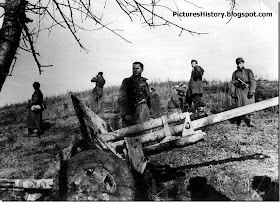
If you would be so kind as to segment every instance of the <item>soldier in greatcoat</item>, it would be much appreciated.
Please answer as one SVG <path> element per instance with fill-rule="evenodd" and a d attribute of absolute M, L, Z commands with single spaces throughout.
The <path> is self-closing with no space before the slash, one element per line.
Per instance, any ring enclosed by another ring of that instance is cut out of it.
<path fill-rule="evenodd" d="M 92 94 L 91 107 L 94 112 L 98 112 L 100 109 L 100 103 L 103 96 L 103 86 L 104 86 L 106 82 L 103 76 L 103 72 L 99 72 L 96 76 L 91 79 L 91 82 L 95 82 L 96 84 L 95 88 L 93 89 Z"/>
<path fill-rule="evenodd" d="M 232 76 L 231 87 L 231 95 L 234 99 L 237 107 L 239 107 L 254 103 L 255 103 L 255 99 L 256 81 L 254 77 L 254 75 L 251 69 L 246 69 L 244 66 L 244 62 L 243 58 L 240 57 L 236 59 L 237 69 L 237 70 L 233 72 Z M 241 120 L 244 119 L 244 122 L 250 127 L 254 126 L 253 125 L 251 121 L 251 118 L 252 114 L 247 114 L 247 115 L 239 117 L 237 120 L 237 124 L 239 125 L 241 124 Z"/>
<path fill-rule="evenodd" d="M 43 101 L 43 95 L 40 89 L 40 83 L 38 82 L 34 82 L 33 85 L 34 90 L 35 90 L 32 96 L 32 97 L 27 106 L 28 109 L 27 122 L 28 133 L 30 137 L 33 133 L 35 128 L 38 132 L 37 133 L 39 137 L 42 133 L 42 113 L 45 107 Z"/>
<path fill-rule="evenodd" d="M 150 120 L 150 93 L 148 84 L 147 79 L 141 76 L 144 69 L 144 65 L 140 62 L 134 62 L 132 66 L 133 74 L 131 77 L 124 79 L 121 85 L 119 92 L 118 102 L 119 106 L 120 114 L 122 118 L 122 127 L 126 127 L 132 125 L 145 122 Z"/>
<path fill-rule="evenodd" d="M 156 93 L 156 89 L 152 87 L 151 89 L 150 98 L 150 113 L 152 118 L 157 118 L 159 117 L 161 113 L 160 98 L 157 92 Z"/>
<path fill-rule="evenodd" d="M 202 77 L 204 73 L 203 67 L 202 69 L 201 66 L 199 66 L 197 61 L 195 60 L 191 60 L 191 65 L 193 69 L 192 68 L 191 77 L 189 83 L 188 93 L 188 97 L 190 97 L 194 105 L 194 107 L 198 112 L 202 112 L 205 108 L 206 105 L 205 104 L 202 100 L 203 90 L 203 84 Z"/>

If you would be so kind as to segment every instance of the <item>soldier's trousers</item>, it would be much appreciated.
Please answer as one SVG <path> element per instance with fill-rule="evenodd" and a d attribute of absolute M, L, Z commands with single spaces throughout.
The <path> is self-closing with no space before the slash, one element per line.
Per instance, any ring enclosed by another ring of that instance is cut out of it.
<path fill-rule="evenodd" d="M 202 93 L 198 93 L 200 94 L 192 94 L 191 97 L 193 103 L 195 108 L 201 107 L 205 107 L 206 106 L 204 102 L 202 100 Z"/>
<path fill-rule="evenodd" d="M 150 111 L 148 105 L 147 106 L 146 102 L 135 107 L 133 114 L 131 115 L 132 117 L 131 121 L 128 121 L 124 119 L 122 119 L 122 127 L 126 127 L 140 123 L 151 120 L 150 119 Z"/>
<path fill-rule="evenodd" d="M 96 113 L 97 112 L 99 111 L 101 107 L 100 108 L 101 103 L 102 95 L 99 95 L 95 93 L 93 93 L 92 96 L 91 103 L 91 107 L 92 111 Z"/>
<path fill-rule="evenodd" d="M 236 107 L 240 107 L 255 103 L 255 96 L 251 97 L 253 98 L 249 98 L 247 97 L 249 90 L 248 88 L 245 89 L 237 88 L 235 89 L 235 93 L 237 97 L 235 100 L 236 106 Z M 242 119 L 248 125 L 252 124 L 251 123 L 251 117 L 254 115 L 252 114 L 246 114 L 248 115 L 241 116 L 236 118 L 238 126 L 239 125 L 240 125 Z"/>

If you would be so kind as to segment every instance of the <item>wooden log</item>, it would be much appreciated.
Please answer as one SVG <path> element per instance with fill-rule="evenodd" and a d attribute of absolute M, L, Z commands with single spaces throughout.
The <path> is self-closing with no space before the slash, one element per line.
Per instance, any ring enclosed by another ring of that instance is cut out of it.
<path fill-rule="evenodd" d="M 223 112 L 210 116 L 199 119 L 192 121 L 192 126 L 194 130 L 202 127 L 220 122 L 226 120 L 236 117 L 244 115 L 257 111 L 261 110 L 278 105 L 278 97 L 276 97 L 264 101 L 248 105 Z M 160 140 L 164 138 L 165 136 L 161 130 L 160 130 L 158 131 L 157 131 L 139 136 L 141 143 L 145 143 Z M 184 124 L 180 124 L 173 127 L 172 126 L 173 132 L 173 134 L 178 134 L 182 132 Z M 119 147 L 124 147 L 124 140 L 119 140 L 121 141 L 111 142 L 111 146 L 114 148 Z"/>
<path fill-rule="evenodd" d="M 53 179 L 37 179 L 39 180 L 33 179 L 0 179 L 0 187 L 3 188 L 9 188 L 26 189 L 52 189 L 53 183 Z"/>
<path fill-rule="evenodd" d="M 108 129 L 109 127 L 107 123 L 91 110 L 77 99 L 75 96 L 71 95 L 71 97 L 74 107 L 75 111 L 80 123 L 80 127 L 83 138 L 84 139 L 86 143 L 90 145 L 90 147 L 100 149 L 107 149 L 120 158 L 123 158 L 115 151 L 116 150 L 110 146 L 106 141 L 104 141 L 100 134 L 103 133 L 108 133 Z"/>
<path fill-rule="evenodd" d="M 154 119 L 151 120 L 143 123 L 119 129 L 112 132 L 107 133 L 102 135 L 102 139 L 107 142 L 111 141 L 115 141 L 123 139 L 125 137 L 134 136 L 138 134 L 136 133 L 142 133 L 149 130 L 159 127 L 164 126 L 161 116 L 160 118 Z M 167 115 L 165 119 L 168 124 L 179 122 L 184 120 L 186 115 L 188 112 L 184 113 L 177 114 L 179 113 L 175 113 L 168 115 Z"/>

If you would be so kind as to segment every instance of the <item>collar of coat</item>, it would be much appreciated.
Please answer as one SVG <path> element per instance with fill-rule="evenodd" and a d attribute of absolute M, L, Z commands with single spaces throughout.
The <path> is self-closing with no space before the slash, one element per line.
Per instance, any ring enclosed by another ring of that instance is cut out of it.
<path fill-rule="evenodd" d="M 129 78 L 134 82 L 138 82 L 136 81 L 141 80 L 145 82 L 149 79 L 147 79 L 145 78 L 140 76 L 138 77 L 134 75 L 133 75 Z"/>

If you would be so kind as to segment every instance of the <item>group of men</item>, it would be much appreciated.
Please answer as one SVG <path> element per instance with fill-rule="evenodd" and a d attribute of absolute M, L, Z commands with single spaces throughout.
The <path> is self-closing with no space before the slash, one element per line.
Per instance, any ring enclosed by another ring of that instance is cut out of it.
<path fill-rule="evenodd" d="M 118 102 L 123 125 L 125 127 L 150 120 L 150 111 L 151 107 L 150 102 L 150 93 L 149 86 L 147 82 L 147 79 L 141 76 L 145 66 L 140 62 L 134 62 L 132 65 L 132 76 L 123 80 L 119 92 Z M 231 95 L 235 102 L 237 107 L 239 107 L 254 103 L 255 99 L 256 81 L 253 73 L 251 69 L 246 69 L 244 66 L 244 59 L 240 57 L 236 59 L 237 70 L 234 71 L 232 75 L 231 88 Z M 192 70 L 188 88 L 180 86 L 174 87 L 181 95 L 181 104 L 183 111 L 184 111 L 191 106 L 194 105 L 195 112 L 199 113 L 204 111 L 206 106 L 202 99 L 203 91 L 203 79 L 204 69 L 200 66 L 196 60 L 191 60 Z M 253 126 L 251 119 L 252 114 L 248 114 L 237 119 L 237 124 L 240 125 L 242 118 L 249 128 Z M 186 105 L 182 105 L 183 102 Z"/>
<path fill-rule="evenodd" d="M 151 92 L 146 78 L 142 77 L 142 73 L 144 70 L 144 65 L 140 62 L 134 62 L 132 65 L 132 76 L 123 80 L 119 90 L 118 101 L 119 108 L 122 119 L 122 127 L 125 127 L 151 120 L 151 115 L 150 111 L 156 111 L 156 108 L 151 109 L 151 97 L 156 100 L 155 92 L 154 94 L 155 88 Z M 255 103 L 255 98 L 256 82 L 252 70 L 244 68 L 244 58 L 236 58 L 237 69 L 232 73 L 231 91 L 231 95 L 235 102 L 237 107 L 239 107 L 250 104 Z M 200 66 L 196 60 L 191 60 L 191 64 L 192 68 L 191 77 L 189 81 L 189 86 L 180 85 L 174 87 L 180 95 L 180 108 L 184 111 L 193 104 L 196 112 L 201 112 L 205 110 L 205 104 L 202 99 L 203 91 L 203 79 L 204 69 Z M 37 81 L 33 83 L 34 92 L 30 101 L 27 106 L 28 110 L 27 125 L 29 135 L 32 135 L 35 128 L 39 136 L 42 134 L 41 126 L 42 122 L 42 112 L 45 107 L 43 101 L 43 95 L 40 89 L 40 85 Z M 100 108 L 100 102 L 103 95 L 103 88 L 106 82 L 103 76 L 103 72 L 99 72 L 96 76 L 91 79 L 91 83 L 95 81 L 96 85 L 92 92 L 91 106 L 93 111 L 97 112 Z M 253 126 L 251 119 L 251 114 L 237 118 L 237 124 L 240 125 L 242 118 L 248 126 Z"/>

